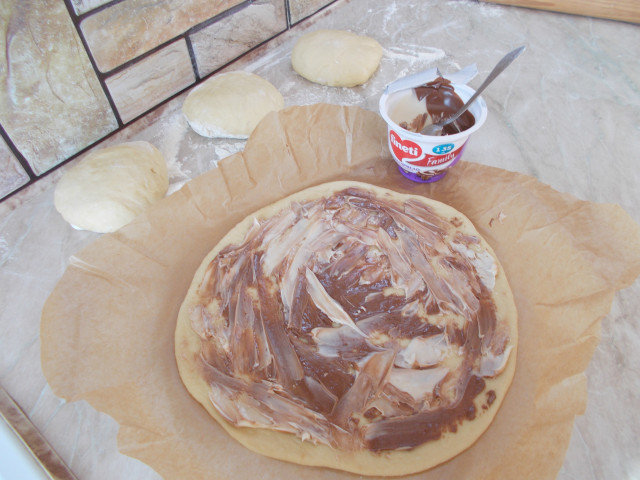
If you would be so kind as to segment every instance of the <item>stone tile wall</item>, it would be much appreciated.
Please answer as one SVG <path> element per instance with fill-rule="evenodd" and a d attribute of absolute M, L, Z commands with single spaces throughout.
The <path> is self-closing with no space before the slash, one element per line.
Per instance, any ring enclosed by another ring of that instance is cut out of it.
<path fill-rule="evenodd" d="M 336 0 L 3 0 L 0 6 L 0 200 L 31 184 L 112 133 L 261 44 L 271 39 Z"/>
<path fill-rule="evenodd" d="M 106 85 L 123 122 L 127 122 L 139 116 L 154 106 L 194 83 L 196 78 L 192 66 L 186 42 L 184 39 L 180 39 L 166 47 L 150 55 L 138 62 L 106 79 Z"/>

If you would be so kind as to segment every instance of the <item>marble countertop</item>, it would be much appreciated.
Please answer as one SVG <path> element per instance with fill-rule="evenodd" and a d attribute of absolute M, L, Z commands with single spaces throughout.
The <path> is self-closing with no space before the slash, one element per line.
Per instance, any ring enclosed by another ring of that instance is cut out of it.
<path fill-rule="evenodd" d="M 463 159 L 529 174 L 561 191 L 592 201 L 620 204 L 636 221 L 640 221 L 640 171 L 637 167 L 640 144 L 640 27 L 631 24 L 467 1 L 340 0 L 326 10 L 236 62 L 231 68 L 248 70 L 267 78 L 281 91 L 288 106 L 321 102 L 355 105 L 375 111 L 382 88 L 395 78 L 437 65 L 445 73 L 476 61 L 481 74 L 470 85 L 476 87 L 504 53 L 524 43 L 528 49 L 483 95 L 490 111 L 487 121 L 470 142 Z M 151 468 L 116 451 L 117 423 L 84 402 L 68 403 L 52 394 L 40 367 L 39 321 L 42 305 L 67 266 L 69 257 L 99 236 L 93 233 L 73 230 L 53 208 L 53 188 L 64 167 L 0 205 L 0 384 L 12 395 L 81 480 L 120 478 L 146 480 L 160 478 Z M 589 399 L 585 415 L 577 418 L 568 452 L 558 480 L 625 479 L 640 478 L 640 418 L 637 399 L 640 393 L 640 330 L 637 313 L 640 309 L 640 281 L 617 294 L 611 312 L 603 321 L 602 340 L 588 369 Z M 291 70 L 290 51 L 299 34 L 317 28 L 347 29 L 375 37 L 385 49 L 379 70 L 367 84 L 350 89 L 325 87 L 307 82 Z M 244 148 L 243 140 L 207 140 L 191 131 L 181 114 L 182 94 L 103 143 L 102 147 L 127 140 L 147 140 L 157 146 L 168 160 L 171 193 L 192 178 L 214 167 L 217 161 Z"/>

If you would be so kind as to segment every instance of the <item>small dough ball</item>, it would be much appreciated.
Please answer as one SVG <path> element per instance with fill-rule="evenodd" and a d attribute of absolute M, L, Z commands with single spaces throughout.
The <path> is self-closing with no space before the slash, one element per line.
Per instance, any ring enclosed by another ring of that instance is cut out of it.
<path fill-rule="evenodd" d="M 137 141 L 105 148 L 90 153 L 79 163 L 66 172 L 57 184 L 54 194 L 55 209 L 75 228 L 102 233 L 112 232 L 127 224 L 150 205 L 163 197 L 168 188 L 168 176 L 166 163 L 161 152 L 148 142 Z"/>
<path fill-rule="evenodd" d="M 282 109 L 284 105 L 284 100 L 281 94 L 271 83 L 257 75 L 242 71 L 234 71 L 214 76 L 192 90 L 185 100 L 182 110 L 191 128 L 197 133 L 203 136 L 213 138 L 235 138 L 246 139 L 265 115 L 270 112 Z"/>
<path fill-rule="evenodd" d="M 380 44 L 375 40 L 366 36 L 360 36 L 347 31 L 333 30 L 319 30 L 304 35 L 299 39 L 292 51 L 292 65 L 294 70 L 303 77 L 313 82 L 330 86 L 336 86 L 351 87 L 365 83 L 372 75 L 378 67 L 383 52 Z"/>

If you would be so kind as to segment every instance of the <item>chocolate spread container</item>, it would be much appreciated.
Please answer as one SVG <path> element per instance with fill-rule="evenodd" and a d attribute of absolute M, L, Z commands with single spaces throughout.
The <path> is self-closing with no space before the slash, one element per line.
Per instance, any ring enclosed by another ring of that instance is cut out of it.
<path fill-rule="evenodd" d="M 401 173 L 406 177 L 414 181 L 426 183 L 436 181 L 444 177 L 447 169 L 455 165 L 461 157 L 470 136 L 482 126 L 487 116 L 487 107 L 483 97 L 478 97 L 465 114 L 470 113 L 474 120 L 472 125 L 457 133 L 447 134 L 446 129 L 443 136 L 430 136 L 420 134 L 403 127 L 410 127 L 403 122 L 402 126 L 391 118 L 390 112 L 401 103 L 416 95 L 421 87 L 406 89 L 391 93 L 384 92 L 379 101 L 379 112 L 387 124 L 387 140 L 389 149 Z M 463 84 L 451 84 L 455 93 L 464 104 L 476 91 Z M 407 118 L 405 123 L 416 123 L 417 118 Z M 418 125 L 413 125 L 418 131 L 422 128 Z M 426 100 L 428 109 L 429 105 L 427 96 Z M 430 108 L 428 113 L 433 113 Z M 452 108 L 452 112 L 458 109 Z"/>

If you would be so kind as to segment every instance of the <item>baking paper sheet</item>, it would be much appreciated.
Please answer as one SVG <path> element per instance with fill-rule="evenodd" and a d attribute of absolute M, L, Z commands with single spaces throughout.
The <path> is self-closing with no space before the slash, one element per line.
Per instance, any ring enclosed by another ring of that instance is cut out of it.
<path fill-rule="evenodd" d="M 575 415 L 583 413 L 586 402 L 586 380 L 584 371 L 599 340 L 600 320 L 609 311 L 615 290 L 628 286 L 640 272 L 640 228 L 619 206 L 586 202 L 554 190 L 531 177 L 464 161 L 451 170 L 445 179 L 433 184 L 416 184 L 399 175 L 386 147 L 386 126 L 377 114 L 356 108 L 320 104 L 290 108 L 268 115 L 252 134 L 243 152 L 220 161 L 217 168 L 197 178 L 116 233 L 105 235 L 70 259 L 68 268 L 44 306 L 41 328 L 43 370 L 55 394 L 71 401 L 84 399 L 119 422 L 118 446 L 122 452 L 145 462 L 167 479 L 337 479 L 357 477 L 343 472 L 291 464 L 256 455 L 231 439 L 188 393 L 178 375 L 173 348 L 176 316 L 194 273 L 204 256 L 232 226 L 250 213 L 298 190 L 327 181 L 352 179 L 444 201 L 465 214 L 496 251 L 511 284 L 519 314 L 520 341 L 514 382 L 491 427 L 472 447 L 445 464 L 409 478 L 432 479 L 554 478 L 563 462 Z"/>

